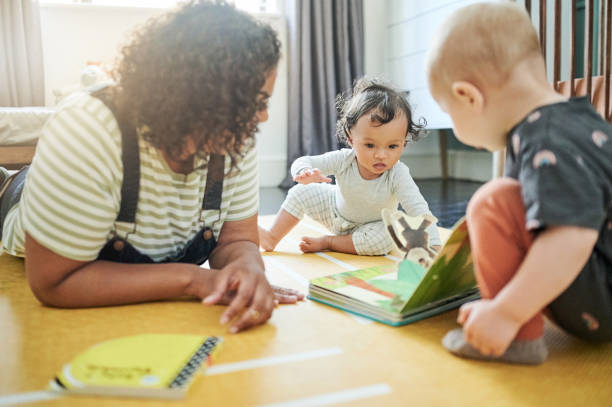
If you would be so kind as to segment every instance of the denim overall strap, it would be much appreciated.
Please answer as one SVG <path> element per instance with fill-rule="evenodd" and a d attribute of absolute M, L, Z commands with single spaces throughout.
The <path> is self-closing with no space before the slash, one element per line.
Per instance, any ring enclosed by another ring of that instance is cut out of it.
<path fill-rule="evenodd" d="M 121 133 L 122 141 L 122 153 L 123 175 L 121 190 L 121 195 L 120 210 L 116 220 L 120 222 L 135 223 L 135 218 L 139 193 L 140 171 L 140 162 L 138 140 L 135 127 L 131 126 L 120 113 L 117 109 L 115 105 L 104 90 L 90 94 L 97 98 L 105 104 L 114 115 L 118 124 Z"/>
<path fill-rule="evenodd" d="M 111 111 L 117 119 L 122 136 L 123 181 L 121 191 L 121 206 L 116 221 L 135 223 L 140 181 L 140 166 L 138 140 L 134 129 L 125 122 L 120 115 L 116 114 L 113 103 L 107 102 L 105 95 L 91 95 L 99 98 Z M 212 229 L 206 225 L 188 242 L 180 253 L 165 259 L 160 262 L 182 262 L 196 264 L 203 264 L 217 245 Z M 202 203 L 202 210 L 220 210 L 222 201 L 225 155 L 211 154 L 209 161 L 205 191 Z M 126 263 L 154 263 L 153 259 L 149 256 L 140 252 L 124 239 L 117 236 L 107 242 L 99 253 L 98 260 L 103 260 Z"/>
<path fill-rule="evenodd" d="M 225 160 L 225 156 L 217 154 L 211 154 L 208 163 L 206 185 L 202 205 L 202 211 L 207 210 L 214 210 L 218 211 L 220 216 L 222 197 Z M 185 248 L 180 258 L 169 259 L 166 261 L 176 261 L 197 264 L 201 264 L 205 262 L 217 244 L 212 228 L 206 225 L 194 237 Z"/>
<path fill-rule="evenodd" d="M 208 164 L 208 171 L 204 197 L 202 207 L 203 210 L 220 210 L 222 198 L 224 172 L 225 160 L 225 156 L 217 154 L 211 154 Z"/>
<path fill-rule="evenodd" d="M 122 137 L 122 148 L 123 180 L 121 190 L 121 197 L 120 210 L 116 220 L 130 223 L 134 223 L 139 193 L 140 169 L 138 142 L 135 128 L 129 125 L 122 117 L 119 113 L 107 92 L 105 88 L 91 93 L 91 96 L 95 97 L 105 104 L 111 111 L 115 117 L 119 126 Z M 11 208 L 20 200 L 29 166 L 24 167 L 10 177 L 10 184 L 0 200 L 0 238 L 2 231 L 2 226 L 5 218 Z"/>
<path fill-rule="evenodd" d="M 140 161 L 137 134 L 134 127 L 129 125 L 117 109 L 105 89 L 90 94 L 105 104 L 115 117 L 121 134 L 122 142 L 122 151 L 123 177 L 121 191 L 120 209 L 116 221 L 135 223 L 135 218 L 139 193 L 140 169 Z M 116 236 L 108 241 L 101 250 L 97 259 L 126 263 L 154 263 L 150 257 L 141 253 L 125 240 Z"/>

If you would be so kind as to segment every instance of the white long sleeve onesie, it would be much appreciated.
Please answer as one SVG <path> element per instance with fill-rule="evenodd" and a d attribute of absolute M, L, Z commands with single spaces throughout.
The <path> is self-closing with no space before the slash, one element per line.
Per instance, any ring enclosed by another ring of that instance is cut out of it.
<path fill-rule="evenodd" d="M 385 231 L 381 218 L 382 208 L 398 209 L 398 202 L 409 216 L 414 216 L 430 213 L 427 203 L 421 194 L 406 165 L 398 161 L 392 168 L 374 180 L 365 180 L 360 175 L 354 149 L 342 149 L 320 155 L 299 157 L 292 165 L 291 172 L 293 176 L 305 168 L 318 168 L 325 175 L 335 175 L 336 185 L 319 184 L 297 185 L 292 188 L 282 208 L 300 219 L 304 213 L 324 224 L 337 234 L 353 234 L 353 241 L 358 254 L 385 254 L 392 248 L 391 239 Z M 431 245 L 441 245 L 440 238 L 436 226 L 432 225 L 428 230 Z"/>

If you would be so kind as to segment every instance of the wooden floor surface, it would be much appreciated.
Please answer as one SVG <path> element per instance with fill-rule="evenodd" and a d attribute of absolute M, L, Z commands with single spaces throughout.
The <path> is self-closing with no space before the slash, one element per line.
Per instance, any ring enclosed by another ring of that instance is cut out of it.
<path fill-rule="evenodd" d="M 51 406 L 158 406 L 336 406 L 608 406 L 612 405 L 612 345 L 592 346 L 570 338 L 551 326 L 547 326 L 546 339 L 550 349 L 549 361 L 540 366 L 530 367 L 470 361 L 450 356 L 439 342 L 446 331 L 455 328 L 456 311 L 398 328 L 369 321 L 311 301 L 278 307 L 267 324 L 234 336 L 218 323 L 223 307 L 205 307 L 196 301 L 174 301 L 106 308 L 66 310 L 43 307 L 36 300 L 27 286 L 22 260 L 3 255 L 0 259 L 0 406 L 16 403 Z M 215 364 L 203 377 L 198 378 L 183 401 L 159 401 L 85 397 L 58 397 L 45 391 L 48 382 L 62 366 L 78 353 L 96 343 L 122 336 L 142 333 L 182 333 L 224 336 L 225 344 Z M 307 279 L 346 270 L 395 261 L 394 257 L 362 257 L 335 253 L 301 254 L 296 246 L 300 236 L 322 234 L 322 227 L 306 219 L 277 248 L 276 252 L 263 254 L 270 282 L 306 291 Z M 271 223 L 271 217 L 263 217 L 260 221 L 263 225 Z"/>

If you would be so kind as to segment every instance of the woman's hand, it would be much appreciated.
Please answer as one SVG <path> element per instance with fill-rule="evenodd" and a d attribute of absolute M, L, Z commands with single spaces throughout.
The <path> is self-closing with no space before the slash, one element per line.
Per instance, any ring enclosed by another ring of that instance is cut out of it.
<path fill-rule="evenodd" d="M 324 176 L 319 169 L 315 168 L 307 168 L 300 171 L 293 179 L 294 181 L 302 184 L 317 183 L 322 182 L 329 183 L 332 181 L 331 178 Z"/>
<path fill-rule="evenodd" d="M 514 320 L 496 308 L 494 300 L 479 300 L 462 305 L 460 309 L 457 322 L 463 325 L 463 329 L 466 340 L 483 355 L 499 357 L 505 352 L 521 327 L 520 323 Z"/>
<path fill-rule="evenodd" d="M 210 271 L 202 269 L 193 280 L 200 280 L 196 285 L 190 284 L 191 288 L 187 290 L 186 294 L 202 298 L 204 304 L 230 304 L 221 317 L 221 323 L 227 323 L 235 319 L 229 332 L 234 333 L 264 322 L 268 320 L 275 305 L 279 303 L 294 303 L 299 300 L 303 299 L 303 295 L 293 290 L 270 286 L 264 274 L 265 267 L 258 246 L 257 214 L 249 218 L 238 221 L 225 222 L 221 231 L 218 243 L 209 260 L 211 267 Z"/>
<path fill-rule="evenodd" d="M 188 294 L 202 298 L 202 303 L 206 305 L 223 304 L 229 304 L 227 308 L 222 315 L 220 321 L 223 325 L 232 321 L 232 325 L 229 330 L 230 333 L 235 333 L 265 322 L 269 319 L 276 304 L 274 292 L 263 272 L 250 270 L 245 267 L 237 267 L 231 264 L 219 270 L 201 270 L 188 289 Z"/>

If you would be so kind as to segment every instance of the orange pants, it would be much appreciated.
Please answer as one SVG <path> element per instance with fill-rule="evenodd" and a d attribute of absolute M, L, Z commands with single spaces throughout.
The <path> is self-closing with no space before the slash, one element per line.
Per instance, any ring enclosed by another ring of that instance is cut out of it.
<path fill-rule="evenodd" d="M 519 182 L 510 178 L 503 178 L 488 182 L 476 192 L 470 201 L 467 210 L 467 221 L 477 282 L 483 299 L 492 299 L 512 279 L 526 255 L 533 241 L 534 235 L 526 229 L 526 221 L 525 210 L 521 193 L 521 186 Z M 543 317 L 541 311 L 522 326 L 515 339 L 526 340 L 540 338 L 543 333 Z"/>

